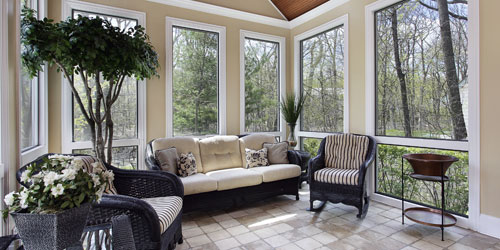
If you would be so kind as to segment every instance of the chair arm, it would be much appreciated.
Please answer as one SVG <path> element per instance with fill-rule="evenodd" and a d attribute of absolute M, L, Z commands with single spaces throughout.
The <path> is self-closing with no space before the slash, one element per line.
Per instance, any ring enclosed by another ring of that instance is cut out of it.
<path fill-rule="evenodd" d="M 113 217 L 125 214 L 129 217 L 134 237 L 134 241 L 138 244 L 149 246 L 144 249 L 158 249 L 161 243 L 161 231 L 158 217 L 154 209 L 149 204 L 142 200 L 136 198 L 120 195 L 103 195 L 101 202 L 93 204 L 92 208 L 87 218 L 87 226 L 93 226 L 111 223 Z"/>
<path fill-rule="evenodd" d="M 365 161 L 364 161 L 360 167 L 358 185 L 363 186 L 365 182 L 365 177 L 369 167 L 374 164 L 374 162 L 376 155 L 376 143 L 374 143 L 372 144 L 370 149 Z"/>
<path fill-rule="evenodd" d="M 130 170 L 124 170 L 116 168 L 112 168 L 115 176 L 114 184 L 119 194 L 140 198 L 146 198 L 170 196 L 175 196 L 184 197 L 184 190 L 183 185 L 178 176 L 171 173 L 163 171 L 152 171 Z"/>
<path fill-rule="evenodd" d="M 325 167 L 324 158 L 322 154 L 320 154 L 310 160 L 308 166 L 309 183 L 311 183 L 314 179 L 314 172 L 321 169 Z"/>

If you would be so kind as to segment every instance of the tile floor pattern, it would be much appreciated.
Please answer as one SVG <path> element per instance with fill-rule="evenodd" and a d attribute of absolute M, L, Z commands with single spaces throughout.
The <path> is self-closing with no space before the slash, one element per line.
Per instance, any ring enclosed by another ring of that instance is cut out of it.
<path fill-rule="evenodd" d="M 295 196 L 281 196 L 228 211 L 215 211 L 207 213 L 193 213 L 185 214 L 183 218 L 183 229 L 184 243 L 177 246 L 177 249 L 202 249 L 206 250 L 215 249 L 282 249 L 286 250 L 313 249 L 379 249 L 383 250 L 398 249 L 410 250 L 415 249 L 429 250 L 438 249 L 448 249 L 452 250 L 465 249 L 482 249 L 500 250 L 500 240 L 457 227 L 445 228 L 445 241 L 441 241 L 441 233 L 439 229 L 405 221 L 405 225 L 401 225 L 401 210 L 380 203 L 372 202 L 365 219 L 356 219 L 357 210 L 353 207 L 337 204 L 328 203 L 324 210 L 317 213 L 305 211 L 309 206 L 307 186 L 300 190 L 300 201 L 295 201 Z"/>

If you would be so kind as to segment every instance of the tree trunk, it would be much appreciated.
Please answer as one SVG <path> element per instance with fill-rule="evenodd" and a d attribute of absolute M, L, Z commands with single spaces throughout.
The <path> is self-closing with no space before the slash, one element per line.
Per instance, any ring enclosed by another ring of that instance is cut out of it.
<path fill-rule="evenodd" d="M 449 13 L 447 0 L 437 0 L 439 16 L 442 47 L 444 55 L 444 60 L 446 71 L 446 81 L 448 88 L 448 96 L 450 103 L 450 107 L 453 129 L 453 138 L 457 140 L 462 140 L 467 138 L 467 133 L 464 118 L 459 88 L 458 78 L 456 69 L 451 30 Z"/>
<path fill-rule="evenodd" d="M 391 15 L 392 27 L 392 34 L 394 50 L 394 55 L 397 73 L 398 78 L 400 83 L 401 95 L 402 106 L 404 118 L 404 127 L 405 137 L 411 137 L 412 135 L 410 121 L 410 117 L 408 103 L 407 89 L 405 77 L 404 73 L 402 71 L 401 62 L 399 52 L 398 30 L 397 29 L 398 24 L 397 15 L 397 11 L 398 10 L 394 9 Z"/>

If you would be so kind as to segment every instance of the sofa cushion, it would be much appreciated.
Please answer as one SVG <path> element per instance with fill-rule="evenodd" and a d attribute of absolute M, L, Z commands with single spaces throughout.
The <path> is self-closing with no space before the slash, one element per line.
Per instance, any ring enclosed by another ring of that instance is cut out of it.
<path fill-rule="evenodd" d="M 203 172 L 203 164 L 201 159 L 199 145 L 199 141 L 197 138 L 185 137 L 175 137 L 173 138 L 163 138 L 157 139 L 152 142 L 152 148 L 153 152 L 164 149 L 175 147 L 177 151 L 178 157 L 181 154 L 186 154 L 190 152 L 194 155 L 197 165 L 197 172 Z"/>
<path fill-rule="evenodd" d="M 228 169 L 213 171 L 206 174 L 208 176 L 213 178 L 217 180 L 217 190 L 219 191 L 232 189 L 249 186 L 258 185 L 262 183 L 262 175 L 256 171 L 252 171 L 248 169 L 236 168 L 231 168 L 233 169 Z"/>
<path fill-rule="evenodd" d="M 254 150 L 259 150 L 263 148 L 263 144 L 266 143 L 275 143 L 277 138 L 273 135 L 267 134 L 252 134 L 243 137 L 239 139 L 240 143 L 240 147 L 242 166 L 246 166 L 247 164 L 246 159 L 245 148 L 248 148 Z"/>
<path fill-rule="evenodd" d="M 158 162 L 159 162 L 161 170 L 172 173 L 173 174 L 177 174 L 177 162 L 178 158 L 177 151 L 175 147 L 171 147 L 173 148 L 164 149 L 156 151 L 155 152 L 155 157 Z"/>
<path fill-rule="evenodd" d="M 181 177 L 180 179 L 183 184 L 184 188 L 184 195 L 188 195 L 201 193 L 215 191 L 217 190 L 217 180 L 211 177 L 201 173 L 199 173 L 186 177 Z"/>
<path fill-rule="evenodd" d="M 334 184 L 349 185 L 358 185 L 359 181 L 359 171 L 356 169 L 349 169 L 329 168 L 327 167 L 314 172 L 314 180 L 321 182 Z"/>
<path fill-rule="evenodd" d="M 262 166 L 267 166 L 269 165 L 268 156 L 268 150 L 269 149 L 265 148 L 258 150 L 254 150 L 246 148 L 245 150 L 247 165 L 244 167 L 249 168 L 250 168 Z"/>
<path fill-rule="evenodd" d="M 201 160 L 203 161 L 203 172 L 206 173 L 212 171 L 231 168 L 243 168 L 241 154 L 239 148 L 239 142 L 237 136 L 213 136 L 199 141 L 200 149 Z"/>
<path fill-rule="evenodd" d="M 164 233 L 175 219 L 181 210 L 183 205 L 183 198 L 176 196 L 168 196 L 164 197 L 146 198 L 141 199 L 146 202 L 153 207 L 159 218 L 160 226 L 161 233 Z"/>
<path fill-rule="evenodd" d="M 268 159 L 270 164 L 287 164 L 289 163 L 288 156 L 288 142 L 280 142 L 278 143 L 265 143 L 264 142 L 263 147 L 268 149 Z"/>
<path fill-rule="evenodd" d="M 255 167 L 249 170 L 257 172 L 263 175 L 263 182 L 271 182 L 290 178 L 297 177 L 301 175 L 301 170 L 300 166 L 293 164 L 273 164 L 273 165 L 262 167 Z"/>

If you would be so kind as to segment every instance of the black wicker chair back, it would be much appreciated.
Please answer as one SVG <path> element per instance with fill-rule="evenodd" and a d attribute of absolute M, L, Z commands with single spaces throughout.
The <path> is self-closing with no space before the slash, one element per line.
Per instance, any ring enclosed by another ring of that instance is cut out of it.
<path fill-rule="evenodd" d="M 325 149 L 326 139 L 323 139 L 320 145 L 317 156 L 310 160 L 309 165 L 310 202 L 310 211 L 319 211 L 324 206 L 326 201 L 355 206 L 360 211 L 357 215 L 358 218 L 365 216 L 369 205 L 369 199 L 366 190 L 366 174 L 369 167 L 373 164 L 376 153 L 377 144 L 374 138 L 370 136 L 367 136 L 369 140 L 368 148 L 365 159 L 359 169 L 357 185 L 346 185 L 321 182 L 315 180 L 315 172 L 321 169 L 325 168 Z M 319 207 L 313 207 L 313 202 L 316 200 L 323 201 Z M 366 136 L 366 135 L 353 134 L 353 135 Z"/>

